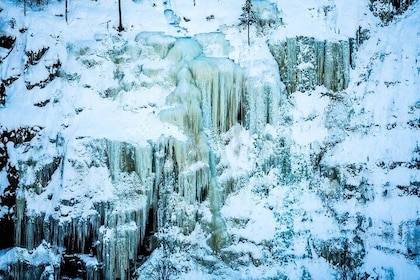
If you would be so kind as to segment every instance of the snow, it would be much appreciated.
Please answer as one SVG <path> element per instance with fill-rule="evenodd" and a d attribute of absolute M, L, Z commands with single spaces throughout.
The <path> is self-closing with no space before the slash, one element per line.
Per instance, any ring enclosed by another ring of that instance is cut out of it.
<path fill-rule="evenodd" d="M 418 216 L 420 212 L 420 207 L 418 203 L 418 199 L 414 197 L 404 198 L 398 197 L 394 197 L 385 202 L 384 200 L 378 199 L 373 203 L 366 210 L 370 217 L 374 220 L 378 220 L 383 219 L 391 222 L 395 225 L 400 225 L 400 223 L 404 221 L 415 220 Z M 380 207 L 386 203 L 387 207 L 386 208 Z"/>
<path fill-rule="evenodd" d="M 277 32 L 276 36 L 283 37 L 292 37 L 295 35 L 314 37 L 320 39 L 339 39 L 353 37 L 355 36 L 355 32 L 360 26 L 373 27 L 378 23 L 378 19 L 374 18 L 372 14 L 369 10 L 368 5 L 366 1 L 355 1 L 350 4 L 344 0 L 333 1 L 327 0 L 317 0 L 285 2 L 280 0 L 276 0 L 278 9 L 282 11 L 283 22 L 287 28 L 282 29 Z"/>
<path fill-rule="evenodd" d="M 60 262 L 60 258 L 49 250 L 50 249 L 47 244 L 43 243 L 29 253 L 24 249 L 17 247 L 9 249 L 0 250 L 0 267 L 3 271 L 7 271 L 7 265 L 14 262 L 18 261 L 29 260 L 32 264 L 37 265 L 43 264 L 46 265 L 53 265 L 57 266 Z M 27 273 L 30 275 L 30 272 Z"/>
<path fill-rule="evenodd" d="M 255 152 L 253 148 L 254 139 L 249 135 L 249 131 L 245 130 L 240 126 L 234 126 L 226 133 L 222 136 L 224 141 L 227 143 L 224 154 L 223 153 L 221 164 L 225 165 L 225 172 L 226 176 L 230 176 L 234 177 L 243 176 L 247 175 L 252 169 L 255 163 L 255 159 L 253 156 Z"/>
<path fill-rule="evenodd" d="M 394 256 L 390 254 L 385 253 L 378 250 L 373 249 L 366 257 L 366 263 L 365 265 L 369 274 L 380 279 L 385 279 L 389 277 L 393 279 L 417 279 L 420 274 L 420 269 L 409 264 L 405 258 L 398 256 Z"/>
<path fill-rule="evenodd" d="M 324 124 L 325 121 L 322 117 L 328 105 L 329 101 L 328 97 L 322 95 L 322 92 L 327 90 L 324 88 L 320 88 L 310 94 L 298 92 L 294 95 L 297 110 L 295 110 L 293 118 L 296 120 L 296 125 L 292 127 L 292 133 L 293 137 L 298 144 L 303 145 L 318 142 L 316 141 L 322 142 L 327 137 L 328 133 L 327 129 Z"/>
<path fill-rule="evenodd" d="M 173 276 L 178 279 L 271 279 L 292 278 L 332 279 L 342 277 L 343 269 L 335 264 L 334 253 L 349 254 L 354 262 L 361 260 L 351 276 L 385 279 L 418 279 L 418 237 L 419 195 L 405 190 L 418 189 L 419 117 L 419 1 L 384 27 L 369 9 L 369 1 L 321 0 L 294 1 L 254 0 L 255 5 L 266 26 L 251 26 L 251 46 L 247 46 L 246 32 L 238 27 L 243 2 L 223 0 L 122 1 L 123 32 L 118 32 L 117 1 L 69 1 L 68 21 L 64 17 L 64 1 L 52 1 L 41 9 L 28 9 L 24 18 L 22 3 L 6 0 L 1 3 L 0 33 L 17 38 L 12 53 L 2 47 L 1 79 L 19 78 L 7 88 L 6 106 L 0 108 L 0 131 L 37 126 L 42 128 L 33 141 L 17 145 L 9 140 L 0 146 L 6 150 L 9 165 L 19 167 L 21 177 L 16 208 L 0 207 L 0 218 L 16 211 L 18 229 L 26 227 L 27 232 L 17 232 L 20 247 L 0 251 L 0 272 L 6 271 L 19 260 L 34 264 L 56 265 L 66 244 L 38 244 L 39 234 L 29 229 L 55 218 L 56 227 L 79 229 L 73 236 L 73 246 L 82 248 L 90 237 L 102 244 L 96 258 L 79 251 L 82 261 L 92 268 L 103 262 L 105 277 L 126 279 L 125 272 L 136 259 L 140 245 L 146 237 L 146 223 L 153 223 L 154 238 L 168 241 L 173 248 L 157 247 L 145 263 L 138 267 L 139 279 L 145 279 L 161 259 L 169 261 L 177 272 Z M 305 73 L 316 72 L 308 45 L 292 44 L 298 37 L 324 43 L 327 52 L 351 57 L 352 69 L 349 61 L 337 62 L 334 57 L 326 57 L 329 69 L 323 78 L 324 85 L 313 81 L 290 92 L 279 73 L 279 65 L 270 48 L 274 44 L 288 41 L 301 58 L 287 61 L 296 72 L 295 83 L 308 82 Z M 350 240 L 350 253 L 339 247 L 331 256 L 318 253 L 336 239 Z M 369 38 L 353 50 L 349 42 L 360 30 L 369 30 Z M 39 61 L 29 64 L 25 53 L 38 51 L 49 48 Z M 0 170 L 0 195 L 9 184 L 6 169 Z M 60 158 L 59 166 L 48 175 L 48 165 Z M 61 66 L 51 78 L 51 66 L 60 60 Z M 156 221 L 147 220 L 150 209 L 156 211 Z M 363 240 L 362 251 L 351 241 Z M 48 177 L 46 186 L 41 185 L 40 176 Z M 96 221 L 101 214 L 106 221 Z M 332 52 L 340 46 L 343 52 Z M 45 87 L 40 84 L 50 78 Z"/>

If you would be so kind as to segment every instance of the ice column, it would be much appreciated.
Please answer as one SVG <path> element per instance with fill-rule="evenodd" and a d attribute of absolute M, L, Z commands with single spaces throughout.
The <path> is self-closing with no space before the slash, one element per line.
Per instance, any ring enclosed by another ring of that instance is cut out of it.
<path fill-rule="evenodd" d="M 138 250 L 144 239 L 148 211 L 146 199 L 137 199 L 126 201 L 120 201 L 116 203 L 111 213 L 105 216 L 105 224 L 100 228 L 99 237 L 101 244 L 98 249 L 99 260 L 104 263 L 103 274 L 105 279 L 112 279 L 116 278 L 125 279 L 130 279 L 130 266 L 137 260 Z"/>
<path fill-rule="evenodd" d="M 327 88 L 334 91 L 339 91 L 345 89 L 348 85 L 351 53 L 350 40 L 330 41 L 319 41 L 311 37 L 298 36 L 300 37 L 288 38 L 283 42 L 270 42 L 270 50 L 278 64 L 281 79 L 286 85 L 287 91 L 290 93 L 297 91 L 313 90 L 318 85 L 323 85 Z"/>
<path fill-rule="evenodd" d="M 190 134 L 197 141 L 202 129 L 201 95 L 200 91 L 193 83 L 191 71 L 187 67 L 183 67 L 179 72 L 177 76 L 177 88 L 167 97 L 166 104 L 173 106 L 173 107 L 160 113 L 161 119 L 183 128 L 186 134 Z"/>
<path fill-rule="evenodd" d="M 228 130 L 232 126 L 237 123 L 238 115 L 242 96 L 244 92 L 244 73 L 242 69 L 232 61 L 226 58 L 216 58 L 200 57 L 192 61 L 189 64 L 195 82 L 202 94 L 202 103 L 204 127 L 213 127 L 214 130 L 223 132 Z"/>
<path fill-rule="evenodd" d="M 228 245 L 230 241 L 229 239 L 229 235 L 227 234 L 226 225 L 222 217 L 220 212 L 222 205 L 222 193 L 217 183 L 216 176 L 216 168 L 215 157 L 213 153 L 210 153 L 210 167 L 211 179 L 209 191 L 210 205 L 210 210 L 212 214 L 212 234 L 209 241 L 209 244 L 213 251 L 217 252 Z"/>
<path fill-rule="evenodd" d="M 285 96 L 285 86 L 281 81 L 277 69 L 276 61 L 270 63 L 266 60 L 262 65 L 258 65 L 259 69 L 258 73 L 252 72 L 247 75 L 246 84 L 246 93 L 245 93 L 241 103 L 241 120 L 245 127 L 249 129 L 251 133 L 258 133 L 264 130 L 265 124 L 277 125 L 282 115 L 281 108 L 282 100 Z"/>

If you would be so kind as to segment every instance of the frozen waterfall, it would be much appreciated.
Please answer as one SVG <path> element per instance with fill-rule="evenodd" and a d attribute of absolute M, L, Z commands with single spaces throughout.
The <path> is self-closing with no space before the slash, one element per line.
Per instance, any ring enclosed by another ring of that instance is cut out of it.
<path fill-rule="evenodd" d="M 39 1 L 23 17 L 21 1 L 2 1 L 0 9 L 0 279 L 166 279 L 218 278 L 231 279 L 314 279 L 335 278 L 388 279 L 418 273 L 420 251 L 419 192 L 419 151 L 418 138 L 420 103 L 418 99 L 418 47 L 415 26 L 419 26 L 419 1 L 404 0 L 360 1 L 286 1 L 252 0 L 257 20 L 248 30 L 237 27 L 243 4 L 236 1 L 123 1 L 123 33 L 114 29 L 114 19 L 107 20 L 115 10 L 113 1 L 71 1 L 68 21 L 63 21 L 61 1 Z M 252 43 L 247 45 L 248 33 Z"/>
<path fill-rule="evenodd" d="M 182 139 L 165 135 L 139 143 L 133 140 L 126 140 L 81 136 L 66 141 L 53 141 L 50 145 L 56 154 L 52 153 L 43 165 L 39 164 L 33 167 L 31 161 L 21 162 L 21 168 L 23 179 L 16 196 L 16 210 L 15 235 L 16 245 L 33 251 L 44 241 L 65 253 L 63 272 L 73 269 L 70 263 L 81 257 L 78 269 L 97 279 L 130 278 L 130 269 L 137 261 L 137 256 L 141 254 L 148 236 L 168 226 L 178 226 L 192 232 L 197 222 L 197 214 L 189 212 L 190 206 L 209 200 L 212 219 L 208 244 L 216 252 L 229 244 L 229 238 L 220 210 L 223 204 L 225 183 L 218 182 L 217 157 L 213 152 L 217 134 L 226 132 L 238 124 L 257 132 L 267 124 L 276 124 L 279 113 L 280 100 L 284 90 L 278 78 L 260 81 L 228 57 L 229 43 L 221 33 L 200 34 L 193 38 L 176 38 L 155 32 L 136 35 L 135 42 L 125 43 L 118 40 L 118 46 L 106 52 L 107 60 L 115 63 L 114 86 L 105 89 L 100 85 L 94 85 L 102 94 L 102 98 L 110 98 L 126 104 L 128 95 L 158 87 L 167 92 L 164 109 L 157 113 L 160 120 L 177 126 L 186 137 Z M 93 57 L 95 42 L 85 42 L 79 47 L 71 45 L 67 47 L 68 57 L 79 59 L 86 68 L 105 63 L 103 57 Z M 46 209 L 40 209 L 36 204 L 44 200 L 48 201 Z M 210 41 L 216 48 L 203 50 L 202 43 L 207 47 Z M 135 103 L 130 105 L 123 108 L 138 110 Z M 162 80 L 152 78 L 160 72 Z M 92 258 L 97 262 L 81 260 Z M 128 69 L 135 69 L 134 73 L 128 73 Z M 146 106 L 156 106 L 150 103 Z"/>

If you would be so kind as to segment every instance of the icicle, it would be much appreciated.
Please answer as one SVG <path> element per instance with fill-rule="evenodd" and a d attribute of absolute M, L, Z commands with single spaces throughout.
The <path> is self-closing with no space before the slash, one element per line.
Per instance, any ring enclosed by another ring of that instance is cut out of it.
<path fill-rule="evenodd" d="M 141 184 L 142 184 L 145 190 L 147 198 L 147 202 L 149 206 L 153 204 L 153 200 L 156 194 L 155 188 L 154 186 L 155 182 L 154 163 L 154 156 L 153 147 L 149 144 L 145 146 L 137 146 L 135 149 L 135 168 L 136 172 L 140 179 Z"/>
<path fill-rule="evenodd" d="M 210 240 L 208 240 L 210 246 L 215 252 L 219 252 L 220 250 L 228 245 L 230 241 L 227 232 L 226 226 L 220 212 L 222 205 L 222 194 L 218 186 L 216 179 L 216 170 L 214 154 L 210 153 L 210 172 L 212 178 L 210 182 L 209 192 L 210 202 L 210 210 L 212 214 L 212 234 Z"/>
<path fill-rule="evenodd" d="M 287 38 L 285 42 L 281 42 L 274 44 L 270 44 L 270 50 L 274 57 L 278 63 L 280 76 L 282 80 L 285 84 L 288 92 L 312 90 L 317 85 L 323 85 L 327 88 L 334 91 L 339 91 L 344 89 L 348 86 L 349 80 L 350 59 L 351 55 L 350 43 L 351 39 L 344 41 L 318 41 L 310 37 L 298 37 L 296 38 Z"/>
<path fill-rule="evenodd" d="M 202 129 L 201 95 L 199 90 L 196 86 L 192 84 L 192 74 L 185 66 L 178 72 L 177 83 L 177 88 L 167 98 L 166 103 L 175 107 L 162 111 L 160 114 L 161 119 L 168 122 L 183 128 L 186 134 L 192 134 L 193 139 L 197 139 Z"/>
<path fill-rule="evenodd" d="M 287 81 L 290 89 L 289 92 L 293 92 L 296 91 L 296 73 L 297 59 L 296 38 L 289 38 L 288 37 L 286 46 L 287 48 Z"/>
<path fill-rule="evenodd" d="M 324 77 L 324 73 L 325 53 L 325 42 L 323 41 L 316 41 L 315 44 L 316 67 L 317 71 L 317 85 L 322 85 L 323 83 Z"/>
<path fill-rule="evenodd" d="M 115 278 L 126 279 L 130 279 L 129 270 L 130 272 L 130 263 L 137 260 L 138 250 L 144 240 L 148 209 L 146 199 L 142 200 L 130 201 L 134 204 L 127 205 L 127 202 L 119 202 L 114 206 L 114 210 L 106 216 L 105 224 L 100 228 L 99 233 L 100 246 L 98 249 L 100 260 L 104 262 L 104 278 L 109 279 Z"/>
<path fill-rule="evenodd" d="M 259 71 L 256 73 L 252 71 L 247 75 L 246 84 L 246 90 L 241 99 L 241 103 L 239 111 L 241 122 L 243 126 L 250 130 L 251 133 L 261 133 L 267 124 L 277 126 L 282 115 L 280 111 L 282 97 L 286 95 L 285 85 L 281 82 L 277 70 L 277 63 L 273 60 L 271 61 L 257 62 Z M 260 79 L 263 75 L 264 79 Z"/>
<path fill-rule="evenodd" d="M 126 173 L 136 172 L 140 179 L 142 183 L 147 182 L 151 174 L 152 161 L 150 158 L 152 151 L 149 145 L 144 146 L 140 146 L 124 142 L 108 140 L 106 141 L 108 164 L 110 171 L 112 179 L 115 180 L 118 174 L 122 172 L 128 172 Z"/>
<path fill-rule="evenodd" d="M 153 154 L 152 156 L 153 151 L 151 146 L 149 145 L 145 145 L 147 146 L 136 146 L 135 149 L 135 170 L 140 179 L 142 183 L 146 184 L 149 180 L 150 176 L 152 176 L 152 164 Z"/>
<path fill-rule="evenodd" d="M 350 40 L 346 40 L 348 41 L 340 41 L 341 47 L 343 65 L 342 65 L 343 85 L 342 90 L 348 87 L 350 80 L 351 57 L 351 47 Z"/>
<path fill-rule="evenodd" d="M 228 59 L 222 58 L 212 58 L 200 57 L 190 62 L 190 68 L 195 82 L 202 94 L 203 123 L 204 127 L 212 127 L 217 131 L 226 131 L 232 126 L 237 123 L 237 119 L 241 98 L 244 88 L 244 74 L 241 68 Z"/>
<path fill-rule="evenodd" d="M 16 196 L 15 215 L 16 219 L 15 226 L 15 241 L 17 246 L 25 247 L 24 246 L 24 241 L 23 239 L 25 231 L 25 226 L 23 222 L 25 220 L 25 216 L 26 200 L 23 191 L 18 191 L 17 195 Z"/>
<path fill-rule="evenodd" d="M 36 213 L 30 214 L 26 213 L 25 220 L 25 224 L 24 228 L 25 234 L 25 242 L 23 247 L 28 248 L 26 249 L 31 250 L 41 244 L 43 237 L 43 226 L 44 214 Z"/>
<path fill-rule="evenodd" d="M 108 141 L 106 142 L 108 161 L 108 165 L 109 167 L 112 180 L 115 180 L 117 174 L 120 170 L 121 150 L 121 142 L 115 141 Z"/>
<path fill-rule="evenodd" d="M 25 224 L 25 246 L 23 246 L 29 250 L 32 250 L 34 247 L 34 235 L 35 233 L 34 228 L 34 224 L 33 217 L 29 216 L 26 216 L 27 220 Z"/>
<path fill-rule="evenodd" d="M 332 89 L 336 88 L 334 84 L 335 76 L 338 69 L 337 70 L 336 64 L 336 60 L 337 58 L 335 57 L 336 51 L 336 45 L 331 43 L 332 42 L 327 42 L 325 45 L 325 61 L 324 84 L 326 88 Z"/>

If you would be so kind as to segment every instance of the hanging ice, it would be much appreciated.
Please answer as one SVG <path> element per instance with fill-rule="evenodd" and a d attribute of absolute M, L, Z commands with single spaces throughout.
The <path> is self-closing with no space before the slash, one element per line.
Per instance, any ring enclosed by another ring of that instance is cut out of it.
<path fill-rule="evenodd" d="M 319 41 L 314 38 L 308 37 L 298 37 L 294 38 L 287 38 L 285 42 L 270 42 L 270 49 L 278 64 L 281 79 L 285 83 L 288 92 L 312 90 L 318 85 L 323 85 L 327 88 L 334 91 L 339 91 L 344 89 L 348 86 L 349 78 L 351 51 L 349 40 L 333 42 Z"/>

